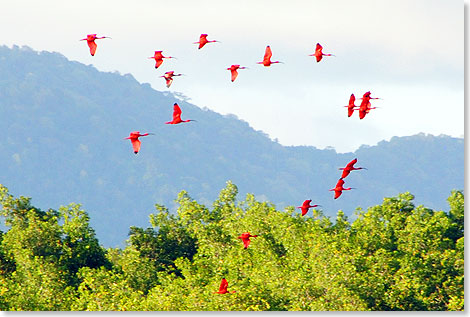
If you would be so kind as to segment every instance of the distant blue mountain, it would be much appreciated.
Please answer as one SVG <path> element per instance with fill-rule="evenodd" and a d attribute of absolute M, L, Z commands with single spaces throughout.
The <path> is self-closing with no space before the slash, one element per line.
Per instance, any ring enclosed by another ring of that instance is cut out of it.
<path fill-rule="evenodd" d="M 174 200 L 180 190 L 186 190 L 192 198 L 210 207 L 228 179 L 239 187 L 239 199 L 243 200 L 246 193 L 254 193 L 259 200 L 268 200 L 281 209 L 289 205 L 300 205 L 306 198 L 322 205 L 324 214 L 334 216 L 339 209 L 351 216 L 357 207 L 365 208 L 381 203 L 383 198 L 407 191 L 415 195 L 415 202 L 434 209 L 448 210 L 446 199 L 451 189 L 464 189 L 464 139 L 446 136 L 418 135 L 406 137 L 395 137 L 376 146 L 363 146 L 353 153 L 338 154 L 332 149 L 321 150 L 314 147 L 298 146 L 282 146 L 260 131 L 256 131 L 234 115 L 223 115 L 195 106 L 167 92 L 156 91 L 147 84 L 141 84 L 128 74 L 100 72 L 93 67 L 69 60 L 57 53 L 37 52 L 27 48 L 0 46 L 0 182 L 9 188 L 12 194 L 33 197 L 32 204 L 43 209 L 54 208 L 73 202 L 81 203 L 90 216 L 101 243 L 107 246 L 122 246 L 130 226 L 148 227 L 148 215 L 153 212 L 155 203 L 166 205 L 172 212 L 176 211 Z M 354 171 L 347 177 L 345 185 L 357 188 L 334 200 L 331 191 L 342 172 L 338 170 L 355 157 L 368 170 Z M 134 155 L 129 140 L 122 139 L 135 130 L 157 134 L 141 138 L 143 147 L 138 155 Z M 184 117 L 199 121 L 175 126 L 163 124 L 171 118 L 174 101 L 182 107 Z"/>

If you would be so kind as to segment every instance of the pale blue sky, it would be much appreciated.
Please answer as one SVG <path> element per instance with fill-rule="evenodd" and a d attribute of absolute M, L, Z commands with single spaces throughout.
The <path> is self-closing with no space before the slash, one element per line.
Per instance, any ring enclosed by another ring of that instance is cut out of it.
<path fill-rule="evenodd" d="M 464 136 L 464 2 L 453 0 L 415 0 L 257 1 L 121 1 L 63 1 L 55 0 L 33 1 L 18 0 L 2 4 L 1 45 L 27 45 L 36 50 L 56 51 L 75 61 L 93 65 L 100 70 L 132 74 L 139 82 L 151 84 L 154 89 L 184 93 L 196 106 L 208 108 L 223 114 L 232 113 L 285 145 L 311 145 L 321 148 L 332 145 L 338 152 L 352 151 L 362 144 L 372 145 L 381 140 L 422 132 Z M 385 98 L 372 104 L 381 108 L 372 111 L 363 121 L 356 114 L 348 119 L 345 106 L 352 92 L 358 98 L 369 89 L 373 96 Z M 86 43 L 77 41 L 90 33 L 111 36 L 111 40 L 99 40 L 97 54 L 91 58 Z M 272 46 L 273 59 L 285 62 L 266 68 L 255 63 L 262 59 L 266 45 Z M 165 55 L 177 56 L 178 60 L 166 60 L 157 71 L 152 60 L 146 59 L 156 50 L 162 50 Z M 337 55 L 316 63 L 311 56 L 317 42 L 322 44 L 325 52 Z M 170 89 L 166 89 L 164 79 L 157 77 L 170 70 L 187 75 L 176 79 Z M 208 38 L 223 42 L 207 45 L 199 51 L 194 43 L 202 32 L 209 34 Z M 237 80 L 232 84 L 227 66 L 239 64 L 250 68 L 240 71 Z"/>

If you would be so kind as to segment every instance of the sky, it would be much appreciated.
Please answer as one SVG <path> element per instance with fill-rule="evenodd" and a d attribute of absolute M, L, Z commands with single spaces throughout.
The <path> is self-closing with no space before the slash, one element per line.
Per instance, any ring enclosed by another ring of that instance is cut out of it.
<path fill-rule="evenodd" d="M 224 114 L 233 114 L 284 145 L 311 145 L 321 149 L 331 147 L 340 153 L 353 151 L 363 144 L 372 145 L 395 136 L 406 136 L 422 132 L 464 137 L 464 2 L 455 0 L 293 0 L 289 1 L 249 0 L 229 1 L 213 0 L 199 1 L 119 0 L 109 1 L 91 0 L 71 1 L 49 0 L 38 1 L 16 0 L 2 3 L 1 36 L 0 45 L 26 45 L 35 50 L 59 52 L 69 59 L 93 66 L 102 71 L 132 74 L 140 83 L 149 83 L 155 90 L 182 93 L 192 104 Z M 356 113 L 348 119 L 345 107 L 352 92 L 358 100 L 366 91 L 372 91 L 372 96 L 384 99 L 371 102 L 379 109 L 372 110 L 362 121 Z M 96 54 L 92 57 L 85 42 L 79 40 L 92 33 L 113 38 L 99 40 Z M 271 45 L 274 59 L 284 63 L 265 67 L 256 63 L 262 60 L 266 45 Z M 178 58 L 165 60 L 161 68 L 155 69 L 153 60 L 147 59 L 157 50 L 162 50 L 164 55 Z M 311 55 L 317 42 L 322 44 L 324 53 L 333 53 L 335 57 L 326 57 L 318 64 Z M 171 69 L 186 76 L 176 77 L 171 87 L 166 88 L 164 79 L 159 77 Z M 209 43 L 199 51 L 194 43 L 201 33 L 207 33 L 209 40 L 215 39 L 221 43 Z M 238 64 L 249 68 L 240 71 L 236 82 L 231 82 L 228 66 Z"/>

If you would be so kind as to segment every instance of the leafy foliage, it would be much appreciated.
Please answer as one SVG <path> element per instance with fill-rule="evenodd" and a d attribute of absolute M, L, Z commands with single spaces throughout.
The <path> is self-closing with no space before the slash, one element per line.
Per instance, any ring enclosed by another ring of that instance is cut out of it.
<path fill-rule="evenodd" d="M 384 199 L 382 204 L 364 210 L 358 208 L 353 222 L 340 210 L 333 221 L 320 210 L 313 210 L 313 216 L 302 217 L 291 205 L 280 212 L 270 203 L 257 201 L 251 193 L 242 201 L 237 200 L 238 188 L 229 181 L 210 208 L 200 204 L 183 191 L 177 196 L 178 212 L 172 216 L 164 206 L 156 205 L 156 212 L 150 215 L 151 228 L 131 227 L 125 249 L 105 249 L 98 244 L 87 213 L 74 204 L 45 212 L 31 206 L 29 198 L 11 196 L 5 187 L 0 186 L 1 213 L 10 229 L 0 235 L 0 309 L 5 310 L 150 310 L 194 311 L 241 310 L 259 311 L 312 310 L 316 311 L 383 310 L 464 310 L 464 197 L 462 191 L 453 191 L 448 199 L 450 210 L 446 212 L 413 205 L 414 195 L 407 193 Z M 238 236 L 244 231 L 257 235 L 246 250 Z M 226 278 L 233 293 L 216 294 L 222 278 Z"/>

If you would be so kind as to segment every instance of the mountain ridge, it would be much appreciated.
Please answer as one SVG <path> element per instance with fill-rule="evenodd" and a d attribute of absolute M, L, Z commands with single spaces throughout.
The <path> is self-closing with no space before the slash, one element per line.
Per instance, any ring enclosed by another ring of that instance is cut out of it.
<path fill-rule="evenodd" d="M 148 217 L 155 203 L 166 205 L 173 213 L 177 207 L 174 201 L 179 191 L 186 190 L 196 201 L 210 206 L 229 179 L 239 187 L 239 199 L 243 201 L 245 193 L 254 193 L 258 199 L 271 201 L 279 208 L 299 204 L 307 198 L 322 205 L 325 214 L 332 216 L 340 209 L 351 216 L 357 206 L 364 208 L 381 203 L 383 197 L 409 191 L 415 195 L 417 204 L 424 204 L 432 208 L 447 210 L 446 200 L 452 189 L 464 188 L 464 141 L 459 138 L 421 134 L 408 137 L 395 137 L 371 146 L 362 146 L 354 152 L 338 153 L 333 148 L 319 149 L 313 146 L 283 146 L 234 115 L 225 115 L 191 104 L 184 96 L 155 90 L 148 83 L 139 83 L 132 75 L 115 72 L 101 72 L 92 66 L 69 60 L 59 53 L 39 52 L 26 48 L 0 46 L 0 119 L 0 130 L 5 137 L 0 142 L 1 183 L 8 187 L 13 194 L 31 196 L 33 204 L 41 208 L 55 208 L 72 202 L 81 203 L 90 216 L 102 244 L 111 245 L 122 244 L 129 226 L 148 226 Z M 360 166 L 368 167 L 368 171 L 354 171 L 346 180 L 346 185 L 358 188 L 354 192 L 346 192 L 336 201 L 327 189 L 332 188 L 341 174 L 338 169 L 355 157 Z M 142 139 L 142 148 L 138 155 L 133 154 L 129 140 L 122 140 L 135 130 L 157 133 Z M 199 121 L 175 126 L 164 125 L 171 118 L 173 102 L 178 102 L 183 110 L 183 117 Z M 442 170 L 446 172 L 440 174 L 438 183 L 431 171 Z"/>

